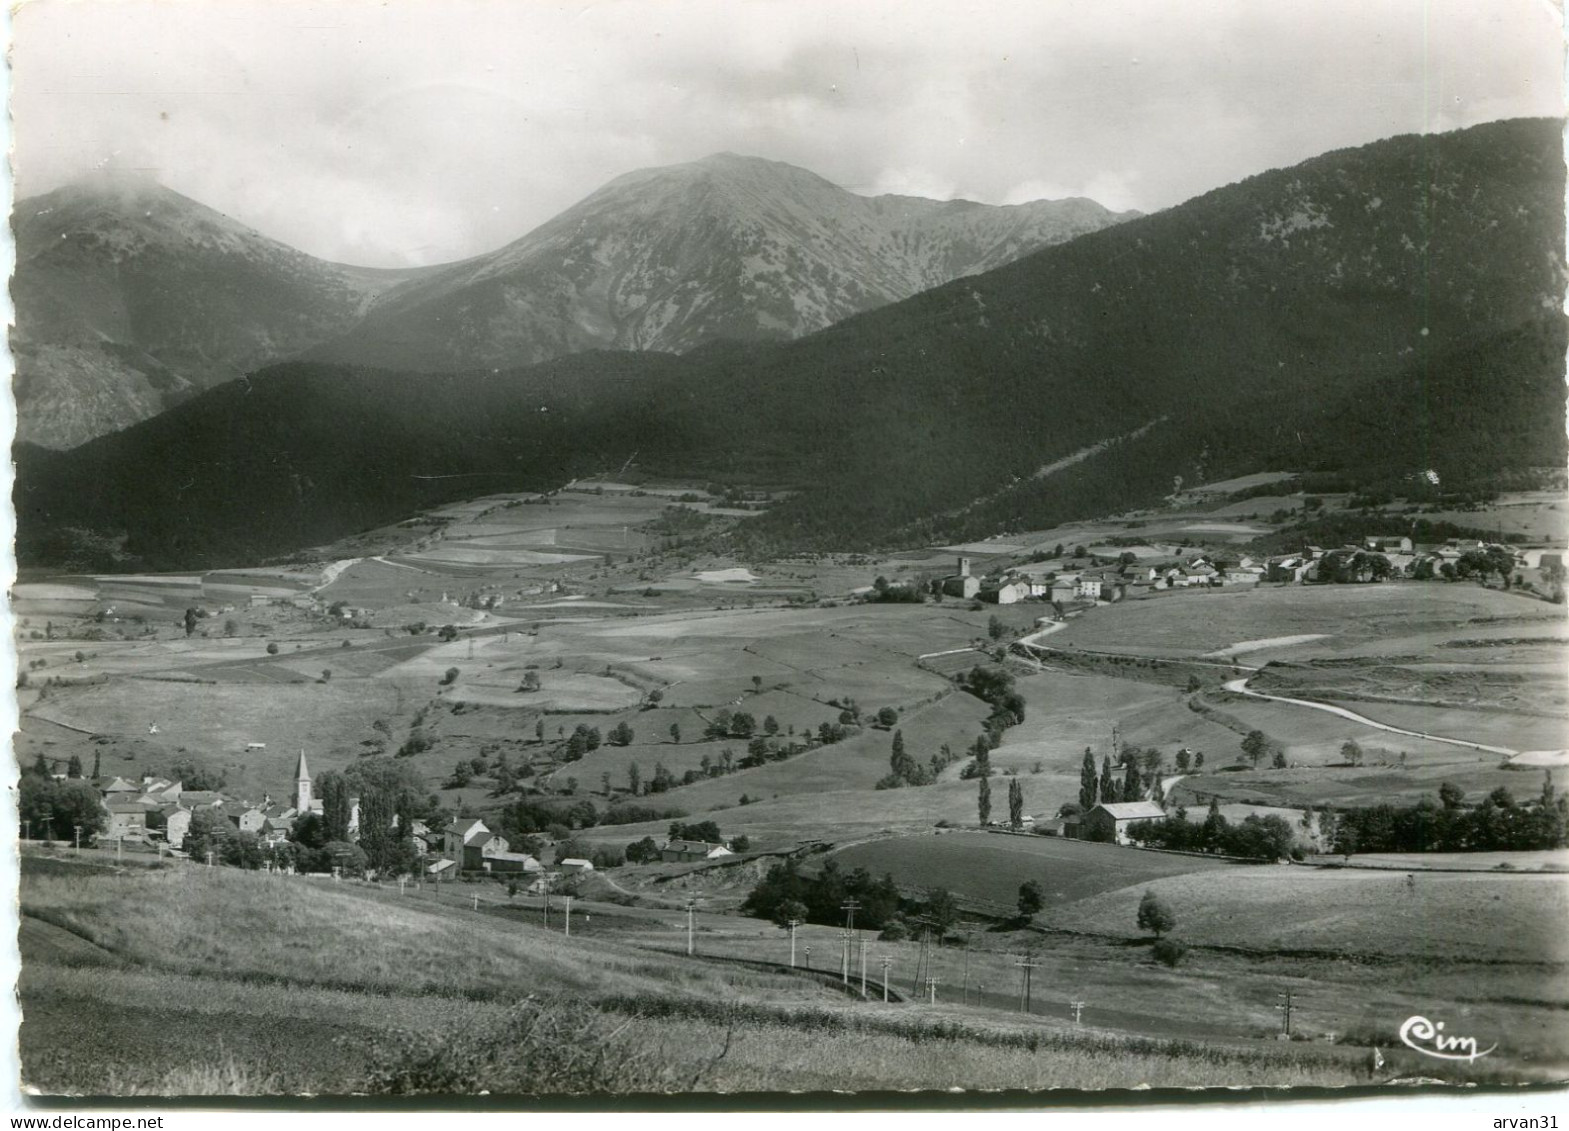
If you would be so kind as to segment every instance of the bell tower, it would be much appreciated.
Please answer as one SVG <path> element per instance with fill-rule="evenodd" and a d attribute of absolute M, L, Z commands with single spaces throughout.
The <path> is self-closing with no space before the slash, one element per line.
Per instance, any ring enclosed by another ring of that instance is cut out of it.
<path fill-rule="evenodd" d="M 312 798 L 311 780 L 306 761 L 305 753 L 302 747 L 300 753 L 296 773 L 296 786 L 294 802 L 295 809 L 302 814 L 309 811 Z"/>

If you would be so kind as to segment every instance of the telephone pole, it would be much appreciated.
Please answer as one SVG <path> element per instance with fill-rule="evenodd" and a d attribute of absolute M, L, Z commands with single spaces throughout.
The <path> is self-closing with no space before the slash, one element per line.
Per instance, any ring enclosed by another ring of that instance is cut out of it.
<path fill-rule="evenodd" d="M 805 966 L 809 971 L 811 968 L 811 948 L 810 944 L 806 944 L 804 948 L 805 962 Z"/>
<path fill-rule="evenodd" d="M 891 957 L 885 954 L 880 957 L 882 969 L 882 983 L 883 1001 L 885 1005 L 889 1000 L 889 971 L 892 961 Z"/>
<path fill-rule="evenodd" d="M 1083 1010 L 1087 1002 L 1079 1000 L 1069 1002 L 1073 1011 L 1075 1024 L 1080 1025 Z"/>
<path fill-rule="evenodd" d="M 847 917 L 844 936 L 845 941 L 844 960 L 842 964 L 842 980 L 845 985 L 849 985 L 849 976 L 850 962 L 852 957 L 850 947 L 853 946 L 854 914 L 860 906 L 859 902 L 853 898 L 846 900 L 840 907 L 846 911 Z"/>
<path fill-rule="evenodd" d="M 860 972 L 860 991 L 863 1001 L 866 997 L 866 933 L 864 930 L 861 935 L 860 942 L 861 971 Z"/>
<path fill-rule="evenodd" d="M 1291 1034 L 1291 1026 L 1292 1016 L 1295 1004 L 1295 996 L 1293 991 L 1287 990 L 1277 994 L 1277 1004 L 1276 1009 L 1280 1012 L 1282 1021 L 1282 1033 L 1289 1038 Z"/>
<path fill-rule="evenodd" d="M 1028 1013 L 1031 1009 L 1032 975 L 1034 969 L 1038 968 L 1041 964 L 1033 960 L 1030 956 L 1026 955 L 1013 965 L 1021 969 L 1021 1010 Z"/>
<path fill-rule="evenodd" d="M 565 937 L 570 937 L 570 915 L 572 899 L 572 895 L 569 894 L 564 897 L 565 907 L 564 911 L 565 917 L 565 928 L 564 933 Z"/>
<path fill-rule="evenodd" d="M 790 967 L 796 968 L 796 929 L 801 921 L 797 919 L 789 919 L 788 926 L 790 937 Z"/>
<path fill-rule="evenodd" d="M 929 995 L 929 1003 L 935 1006 L 935 992 L 938 982 L 936 976 L 928 976 L 926 980 L 926 985 Z"/>
<path fill-rule="evenodd" d="M 82 827 L 80 824 L 74 826 L 75 833 L 74 846 L 75 853 L 79 856 Z"/>
<path fill-rule="evenodd" d="M 692 957 L 695 953 L 695 921 L 694 917 L 697 904 L 695 897 L 689 897 L 686 907 L 687 913 L 687 955 Z"/>

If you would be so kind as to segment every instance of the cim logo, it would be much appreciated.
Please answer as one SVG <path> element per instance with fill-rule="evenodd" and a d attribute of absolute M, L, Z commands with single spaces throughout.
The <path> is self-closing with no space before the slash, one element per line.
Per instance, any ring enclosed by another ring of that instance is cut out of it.
<path fill-rule="evenodd" d="M 1483 1050 L 1478 1051 L 1478 1043 L 1475 1038 L 1449 1036 L 1444 1033 L 1444 1022 L 1433 1022 L 1423 1016 L 1412 1016 L 1403 1023 L 1399 1031 L 1400 1040 L 1407 1046 L 1424 1055 L 1439 1059 L 1472 1062 L 1496 1050 L 1496 1043 Z"/>

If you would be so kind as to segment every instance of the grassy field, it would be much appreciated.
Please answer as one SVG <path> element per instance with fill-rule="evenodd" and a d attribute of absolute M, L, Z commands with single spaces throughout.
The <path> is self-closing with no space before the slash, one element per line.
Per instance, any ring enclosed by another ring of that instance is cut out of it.
<path fill-rule="evenodd" d="M 1251 653 L 1248 663 L 1261 663 L 1268 659 L 1331 655 L 1369 642 L 1396 653 L 1404 648 L 1400 641 L 1425 632 L 1459 634 L 1456 627 L 1477 618 L 1508 617 L 1526 624 L 1562 622 L 1561 608 L 1474 584 L 1410 583 L 1357 586 L 1262 586 L 1253 591 L 1177 593 L 1157 599 L 1108 606 L 1073 621 L 1050 641 L 1055 645 L 1163 656 L 1199 656 L 1242 642 L 1268 637 L 1322 635 L 1321 639 L 1272 652 Z"/>
<path fill-rule="evenodd" d="M 1145 890 L 1154 890 L 1177 912 L 1177 935 L 1189 943 L 1279 952 L 1312 951 L 1409 957 L 1439 957 L 1537 964 L 1562 964 L 1569 961 L 1562 925 L 1569 913 L 1569 880 L 1563 876 L 1427 873 L 1410 882 L 1405 873 L 1383 871 L 1279 865 L 1205 870 L 1154 878 L 1048 910 L 1042 918 L 1049 926 L 1132 938 L 1142 935 L 1136 926 L 1137 905 Z"/>
<path fill-rule="evenodd" d="M 1502 769 L 1494 755 L 1483 759 L 1421 765 L 1410 764 L 1402 770 L 1397 764 L 1351 767 L 1341 763 L 1323 767 L 1196 774 L 1183 778 L 1171 798 L 1188 805 L 1205 804 L 1211 796 L 1227 801 L 1296 807 L 1328 804 L 1340 807 L 1361 807 L 1382 804 L 1413 805 L 1424 797 L 1436 800 L 1441 784 L 1451 782 L 1476 799 L 1502 786 L 1521 798 L 1539 793 L 1543 779 L 1543 769 Z"/>
<path fill-rule="evenodd" d="M 1221 870 L 1230 875 L 1241 867 L 1203 858 L 1042 836 L 1020 836 L 960 831 L 876 840 L 842 849 L 829 856 L 844 869 L 864 868 L 874 875 L 891 874 L 902 889 L 918 892 L 931 888 L 950 889 L 960 900 L 993 907 L 1012 908 L 1022 884 L 1033 879 L 1043 885 L 1048 907 L 1059 907 L 1097 893 L 1180 873 Z"/>
<path fill-rule="evenodd" d="M 582 940 L 447 907 L 428 909 L 372 889 L 197 868 L 122 874 L 60 866 L 23 875 L 23 913 L 113 955 L 115 962 L 73 961 L 42 932 L 24 933 L 21 1051 L 24 1082 L 47 1092 L 221 1094 L 366 1091 L 693 1090 L 944 1087 L 1082 1087 L 1354 1082 L 1367 1077 L 1360 1050 L 1150 1040 L 1033 1019 L 1028 1024 L 963 1006 L 916 1007 L 850 1003 L 818 978 L 686 957 L 599 939 Z"/>

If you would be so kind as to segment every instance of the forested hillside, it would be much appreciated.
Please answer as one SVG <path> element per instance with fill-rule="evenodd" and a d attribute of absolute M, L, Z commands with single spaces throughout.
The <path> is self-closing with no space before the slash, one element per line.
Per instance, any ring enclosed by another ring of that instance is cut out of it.
<path fill-rule="evenodd" d="M 24 561 L 57 556 L 48 534 L 64 526 L 127 536 L 123 549 L 144 561 L 243 560 L 357 529 L 435 499 L 554 484 L 585 469 L 618 467 L 634 454 L 644 471 L 797 486 L 800 493 L 743 529 L 747 548 L 853 547 L 994 533 L 1153 501 L 1181 474 L 1189 483 L 1285 465 L 1342 473 L 1355 482 L 1387 484 L 1432 469 L 1453 486 L 1564 464 L 1563 189 L 1560 122 L 1500 122 L 1447 135 L 1397 138 L 1255 177 L 1157 215 L 1135 219 L 784 344 L 720 344 L 679 357 L 592 354 L 511 373 L 437 379 L 292 366 L 195 400 L 176 413 L 60 457 L 22 454 L 17 495 Z M 1099 444 L 1083 460 L 1038 473 Z"/>

